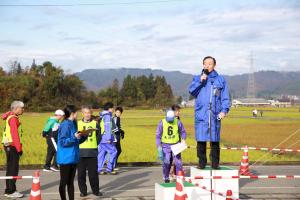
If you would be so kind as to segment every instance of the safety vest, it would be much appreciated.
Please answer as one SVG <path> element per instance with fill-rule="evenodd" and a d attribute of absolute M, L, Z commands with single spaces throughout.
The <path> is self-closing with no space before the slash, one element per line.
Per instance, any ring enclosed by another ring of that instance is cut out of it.
<path fill-rule="evenodd" d="M 10 115 L 6 120 L 6 121 L 3 133 L 2 144 L 7 145 L 11 144 L 13 142 L 12 139 L 11 132 L 9 124 L 9 120 L 13 117 L 15 117 L 19 119 L 18 116 L 14 115 Z M 23 132 L 22 127 L 20 122 L 18 129 L 18 132 L 20 140 L 21 145 L 23 142 Z"/>
<path fill-rule="evenodd" d="M 167 122 L 166 119 L 162 119 L 163 131 L 162 136 L 162 140 L 161 138 L 162 143 L 170 144 L 174 144 L 178 143 L 180 139 L 178 125 L 178 119 L 175 118 L 173 122 L 171 123 Z"/>
<path fill-rule="evenodd" d="M 97 140 L 96 131 L 93 131 L 93 132 L 89 134 L 88 139 L 87 137 L 86 141 L 79 145 L 80 148 L 82 149 L 86 148 L 91 149 L 97 148 Z M 84 122 L 83 120 L 79 120 L 81 121 L 78 121 L 78 130 L 80 131 L 90 129 L 96 129 L 97 122 L 93 120 L 90 122 Z"/>
<path fill-rule="evenodd" d="M 104 134 L 105 130 L 104 124 L 104 120 L 102 117 L 100 124 L 101 134 Z M 113 127 L 112 122 L 112 120 L 110 123 L 111 129 L 112 131 L 112 125 Z"/>

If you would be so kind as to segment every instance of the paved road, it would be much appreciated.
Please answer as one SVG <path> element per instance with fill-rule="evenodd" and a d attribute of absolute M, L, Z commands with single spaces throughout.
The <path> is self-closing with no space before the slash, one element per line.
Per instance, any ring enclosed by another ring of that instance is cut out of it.
<path fill-rule="evenodd" d="M 114 200 L 139 200 L 154 199 L 154 182 L 162 182 L 161 175 L 161 167 L 123 167 L 117 176 L 108 175 L 100 176 L 100 184 L 101 190 L 106 194 L 101 199 Z M 270 180 L 248 180 L 244 179 L 240 181 L 240 199 L 300 199 L 300 179 L 288 180 L 284 179 Z M 51 172 L 41 172 L 41 179 L 43 200 L 55 200 L 59 199 L 58 189 L 59 181 L 59 173 Z M 260 175 L 266 174 L 279 175 L 287 174 L 296 175 L 300 175 L 300 166 L 259 166 L 252 168 L 254 173 Z M 28 195 L 30 192 L 31 184 L 31 180 L 19 180 L 17 185 L 19 191 Z M 77 184 L 77 180 L 75 183 L 76 199 L 90 200 L 91 199 L 100 199 L 90 194 L 87 198 L 80 198 Z M 22 170 L 19 175 L 32 175 L 34 171 L 32 170 Z M 0 180 L 0 193 L 3 193 L 4 187 L 4 181 Z M 0 171 L 0 176 L 4 175 L 5 171 Z M 5 198 L 0 196 L 0 200 Z"/>

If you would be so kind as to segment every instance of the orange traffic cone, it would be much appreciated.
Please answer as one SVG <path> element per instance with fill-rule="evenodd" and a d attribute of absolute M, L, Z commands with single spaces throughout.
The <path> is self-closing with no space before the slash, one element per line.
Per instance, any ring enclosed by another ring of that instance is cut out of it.
<path fill-rule="evenodd" d="M 32 182 L 32 187 L 29 200 L 39 200 L 43 199 L 41 197 L 40 182 L 39 177 L 40 179 L 40 173 L 41 172 L 37 171 L 34 173 L 33 184 Z"/>
<path fill-rule="evenodd" d="M 226 195 L 226 200 L 232 200 L 232 191 L 231 190 L 227 190 Z"/>
<path fill-rule="evenodd" d="M 239 171 L 240 175 L 252 175 L 249 170 L 249 165 L 248 150 L 248 146 L 246 146 L 245 145 L 244 150 L 241 162 L 240 169 Z"/>
<path fill-rule="evenodd" d="M 176 182 L 176 189 L 175 193 L 174 200 L 187 200 L 188 197 L 185 191 L 184 190 L 184 186 L 182 178 L 183 178 L 183 173 L 182 171 L 178 171 Z"/>

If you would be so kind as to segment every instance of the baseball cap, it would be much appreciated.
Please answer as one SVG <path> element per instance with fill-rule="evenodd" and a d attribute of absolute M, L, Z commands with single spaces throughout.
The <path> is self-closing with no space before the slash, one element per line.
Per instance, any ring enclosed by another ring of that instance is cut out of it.
<path fill-rule="evenodd" d="M 169 122 L 173 122 L 175 117 L 175 115 L 174 111 L 170 110 L 169 109 L 166 113 L 166 120 Z"/>
<path fill-rule="evenodd" d="M 55 115 L 60 116 L 64 116 L 65 115 L 64 111 L 59 109 L 60 110 L 56 110 L 55 113 Z"/>

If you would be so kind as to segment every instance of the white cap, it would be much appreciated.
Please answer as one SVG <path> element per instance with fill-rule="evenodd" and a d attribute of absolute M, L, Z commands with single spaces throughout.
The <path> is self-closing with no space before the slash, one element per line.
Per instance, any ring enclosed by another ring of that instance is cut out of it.
<path fill-rule="evenodd" d="M 175 117 L 175 114 L 173 110 L 168 110 L 166 114 L 166 120 L 169 122 L 173 122 Z"/>
<path fill-rule="evenodd" d="M 64 111 L 59 109 L 60 110 L 56 110 L 55 113 L 56 116 L 64 116 L 65 115 Z"/>

